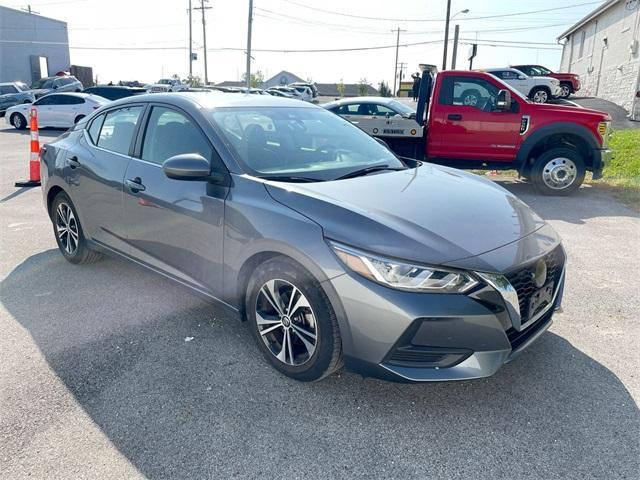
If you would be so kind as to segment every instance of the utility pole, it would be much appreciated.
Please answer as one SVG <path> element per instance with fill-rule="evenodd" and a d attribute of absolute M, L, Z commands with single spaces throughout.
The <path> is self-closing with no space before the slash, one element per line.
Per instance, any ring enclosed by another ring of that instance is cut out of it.
<path fill-rule="evenodd" d="M 448 39 L 449 31 L 450 16 L 451 6 L 451 0 L 447 0 L 446 20 L 445 25 L 445 32 L 444 41 L 443 56 L 442 71 L 446 70 L 447 60 Z"/>
<path fill-rule="evenodd" d="M 459 26 L 460 25 L 456 24 L 454 30 L 454 39 L 453 44 L 452 61 L 451 68 L 455 70 L 456 68 L 457 51 L 458 47 L 459 33 Z"/>
<path fill-rule="evenodd" d="M 393 89 L 392 96 L 397 96 L 396 91 L 396 86 L 398 70 L 398 59 L 399 43 L 400 31 L 404 32 L 407 30 L 401 30 L 399 26 L 396 30 L 392 30 L 392 32 L 397 32 L 397 39 L 395 56 L 394 71 L 394 84 Z"/>
<path fill-rule="evenodd" d="M 398 77 L 398 90 L 401 90 L 401 86 L 403 75 L 403 71 L 406 66 L 407 68 L 407 63 L 405 62 L 399 62 L 398 66 L 399 70 Z"/>
<path fill-rule="evenodd" d="M 196 10 L 201 10 L 202 17 L 203 37 L 204 59 L 204 81 L 205 85 L 208 85 L 208 75 L 207 54 L 206 31 L 205 10 L 211 9 L 213 7 L 205 7 L 204 4 L 205 1 L 208 2 L 208 0 L 201 0 L 201 6 L 193 8 Z"/>
<path fill-rule="evenodd" d="M 193 70 L 192 65 L 193 61 L 192 36 L 192 0 L 189 0 L 189 7 L 188 11 L 189 23 L 189 85 L 191 86 L 193 79 Z"/>
<path fill-rule="evenodd" d="M 249 90 L 251 87 L 251 49 L 252 33 L 252 29 L 253 15 L 252 17 L 253 9 L 253 0 L 249 0 L 248 25 L 247 41 L 246 64 L 246 85 Z"/>

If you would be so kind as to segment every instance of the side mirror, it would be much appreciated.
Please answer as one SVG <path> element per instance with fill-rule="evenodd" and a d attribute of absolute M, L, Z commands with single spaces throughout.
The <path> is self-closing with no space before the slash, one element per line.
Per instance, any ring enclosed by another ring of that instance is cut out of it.
<path fill-rule="evenodd" d="M 171 179 L 191 181 L 198 180 L 203 180 L 212 181 L 215 183 L 221 183 L 224 179 L 223 175 L 216 173 L 212 174 L 210 164 L 205 158 L 198 154 L 194 153 L 187 153 L 174 156 L 164 161 L 162 165 L 162 169 L 166 176 Z"/>
<path fill-rule="evenodd" d="M 526 78 L 525 76 L 521 75 L 519 75 L 518 78 L 518 80 L 525 80 Z"/>
<path fill-rule="evenodd" d="M 501 111 L 510 111 L 512 103 L 511 95 L 509 91 L 504 89 L 500 89 L 497 96 L 496 108 Z"/>
<path fill-rule="evenodd" d="M 53 85 L 52 88 L 54 90 L 58 89 L 58 85 Z"/>

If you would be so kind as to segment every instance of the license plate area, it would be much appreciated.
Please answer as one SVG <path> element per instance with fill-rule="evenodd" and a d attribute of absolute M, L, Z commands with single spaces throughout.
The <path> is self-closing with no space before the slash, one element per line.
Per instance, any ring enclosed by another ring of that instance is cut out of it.
<path fill-rule="evenodd" d="M 529 301 L 528 319 L 531 320 L 532 318 L 546 307 L 552 303 L 553 297 L 554 287 L 554 283 L 555 282 L 551 281 L 533 293 Z"/>

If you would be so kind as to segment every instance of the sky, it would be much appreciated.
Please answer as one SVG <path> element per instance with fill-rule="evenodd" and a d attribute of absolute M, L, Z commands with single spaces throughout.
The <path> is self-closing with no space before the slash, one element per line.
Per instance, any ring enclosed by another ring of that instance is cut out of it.
<path fill-rule="evenodd" d="M 407 64 L 408 73 L 418 70 L 419 63 L 442 65 L 444 26 L 447 0 L 254 0 L 252 71 L 261 70 L 267 79 L 284 69 L 312 81 L 356 83 L 363 78 L 376 87 L 381 80 L 393 84 L 395 61 L 396 29 L 401 28 L 398 61 Z M 183 78 L 188 74 L 188 41 L 189 37 L 188 0 L 33 0 L 31 7 L 40 14 L 68 22 L 71 64 L 93 67 L 100 83 L 122 80 L 136 80 L 146 83 L 176 74 Z M 473 68 L 496 67 L 519 63 L 539 63 L 556 70 L 559 66 L 562 47 L 556 43 L 556 37 L 602 2 L 590 0 L 540 0 L 518 1 L 496 0 L 452 0 L 450 37 L 457 22 L 461 26 L 457 68 L 468 68 L 467 51 L 476 38 L 479 45 Z M 248 0 L 210 0 L 205 2 L 206 18 L 209 81 L 239 80 L 245 69 L 246 59 Z M 193 10 L 193 50 L 199 55 L 193 64 L 194 74 L 204 78 L 203 43 L 201 10 Z M 388 46 L 384 49 L 331 52 L 285 52 L 281 50 L 355 49 Z M 16 8 L 26 7 L 28 0 L 0 0 L 0 5 Z M 202 0 L 193 0 L 195 8 Z M 469 13 L 457 13 L 468 8 Z"/>

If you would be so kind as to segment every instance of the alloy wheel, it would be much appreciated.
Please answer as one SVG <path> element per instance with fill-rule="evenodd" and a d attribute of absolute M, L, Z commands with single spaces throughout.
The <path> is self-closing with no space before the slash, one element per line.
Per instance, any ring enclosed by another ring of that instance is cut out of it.
<path fill-rule="evenodd" d="M 466 106 L 476 106 L 478 102 L 478 97 L 475 95 L 466 95 L 463 100 L 463 104 Z"/>
<path fill-rule="evenodd" d="M 292 366 L 302 365 L 311 359 L 316 349 L 318 337 L 316 318 L 308 300 L 298 287 L 285 280 L 276 279 L 267 281 L 260 289 L 256 301 L 256 319 L 259 335 L 273 356 L 285 364 Z"/>
<path fill-rule="evenodd" d="M 571 93 L 571 91 L 568 85 L 562 85 L 561 88 L 561 94 L 562 98 L 568 98 Z"/>
<path fill-rule="evenodd" d="M 77 222 L 70 206 L 66 203 L 61 203 L 57 205 L 55 223 L 57 236 L 61 246 L 67 254 L 72 255 L 75 253 L 78 247 L 79 239 L 79 231 Z"/>
<path fill-rule="evenodd" d="M 23 117 L 19 114 L 17 114 L 13 116 L 13 124 L 16 129 L 20 129 L 24 127 L 24 122 Z"/>
<path fill-rule="evenodd" d="M 556 190 L 561 190 L 570 186 L 576 179 L 578 172 L 575 163 L 570 159 L 562 157 L 563 158 L 555 158 L 549 161 L 544 167 L 542 173 L 542 178 L 545 185 L 550 188 Z"/>
<path fill-rule="evenodd" d="M 546 91 L 544 90 L 539 90 L 534 93 L 533 97 L 533 101 L 537 103 L 546 103 L 548 99 L 548 95 Z"/>

